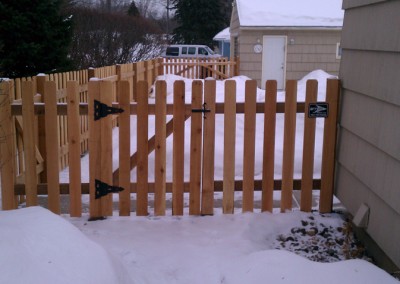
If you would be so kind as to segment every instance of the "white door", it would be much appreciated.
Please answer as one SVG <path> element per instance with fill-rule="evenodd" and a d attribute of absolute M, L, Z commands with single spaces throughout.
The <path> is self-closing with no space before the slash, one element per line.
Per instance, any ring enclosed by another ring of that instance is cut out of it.
<path fill-rule="evenodd" d="M 277 80 L 277 88 L 281 90 L 284 89 L 285 85 L 286 61 L 286 44 L 287 40 L 286 36 L 264 36 L 263 39 L 262 69 L 262 88 L 265 88 L 265 82 L 268 80 Z"/>

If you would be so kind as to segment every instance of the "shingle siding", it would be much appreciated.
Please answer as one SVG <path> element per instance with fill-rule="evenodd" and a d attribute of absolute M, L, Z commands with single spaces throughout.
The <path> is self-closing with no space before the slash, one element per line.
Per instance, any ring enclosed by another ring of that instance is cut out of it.
<path fill-rule="evenodd" d="M 340 120 L 337 166 L 336 194 L 350 212 L 354 215 L 362 203 L 366 203 L 370 209 L 369 223 L 367 228 L 367 232 L 396 264 L 400 267 L 400 247 L 398 243 L 400 236 L 400 83 L 400 33 L 396 27 L 400 26 L 400 19 L 397 14 L 400 9 L 400 1 L 345 0 L 342 7 L 346 7 L 341 45 L 343 49 L 339 76 L 342 82 L 342 104 Z"/>
<path fill-rule="evenodd" d="M 286 79 L 299 80 L 310 72 L 317 69 L 321 69 L 336 76 L 339 72 L 340 60 L 336 58 L 336 46 L 340 41 L 341 35 L 341 31 L 327 31 L 323 32 L 317 31 L 268 30 L 267 29 L 254 31 L 250 30 L 241 30 L 239 44 L 241 66 L 240 64 L 240 74 L 250 77 L 258 81 L 260 87 L 261 82 L 262 64 L 262 54 L 254 54 L 253 47 L 258 39 L 262 42 L 264 35 L 280 35 L 287 36 L 288 40 L 286 59 Z M 289 41 L 293 39 L 292 43 Z"/>

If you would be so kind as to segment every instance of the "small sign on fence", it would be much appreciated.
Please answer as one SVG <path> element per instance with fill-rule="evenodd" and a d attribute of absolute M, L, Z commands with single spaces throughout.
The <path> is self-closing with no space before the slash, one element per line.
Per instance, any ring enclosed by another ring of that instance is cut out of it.
<path fill-rule="evenodd" d="M 329 104 L 327 103 L 311 103 L 309 104 L 308 117 L 311 118 L 324 118 L 328 117 L 329 111 Z"/>

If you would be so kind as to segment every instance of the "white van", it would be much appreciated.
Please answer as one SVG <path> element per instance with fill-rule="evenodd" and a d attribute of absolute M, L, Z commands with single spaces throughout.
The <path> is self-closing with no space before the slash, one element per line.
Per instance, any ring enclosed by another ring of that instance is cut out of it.
<path fill-rule="evenodd" d="M 210 58 L 217 58 L 222 56 L 218 54 L 217 54 L 212 51 L 212 49 L 205 45 L 190 45 L 181 44 L 177 44 L 173 45 L 168 45 L 165 51 L 162 55 L 162 57 L 169 58 L 191 58 L 195 57 Z"/>

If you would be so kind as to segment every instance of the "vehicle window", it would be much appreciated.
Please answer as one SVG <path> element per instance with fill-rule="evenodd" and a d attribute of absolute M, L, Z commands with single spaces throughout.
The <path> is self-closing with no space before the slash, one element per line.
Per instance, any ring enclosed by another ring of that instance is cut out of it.
<path fill-rule="evenodd" d="M 187 54 L 187 47 L 182 47 L 182 54 Z"/>
<path fill-rule="evenodd" d="M 210 55 L 213 55 L 214 53 L 215 52 L 208 47 L 204 48 L 207 50 Z"/>
<path fill-rule="evenodd" d="M 204 55 L 208 55 L 208 51 L 204 48 L 200 47 L 199 50 L 199 54 Z"/>
<path fill-rule="evenodd" d="M 166 51 L 166 55 L 169 56 L 179 56 L 179 47 L 167 47 Z"/>
<path fill-rule="evenodd" d="M 193 55 L 197 54 L 196 53 L 196 47 L 189 47 L 188 52 L 188 54 Z"/>

